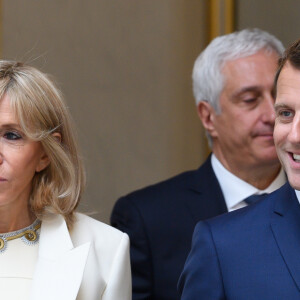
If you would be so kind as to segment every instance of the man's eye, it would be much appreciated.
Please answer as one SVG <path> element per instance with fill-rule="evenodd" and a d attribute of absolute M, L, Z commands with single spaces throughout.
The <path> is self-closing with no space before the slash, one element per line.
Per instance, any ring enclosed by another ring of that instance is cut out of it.
<path fill-rule="evenodd" d="M 285 117 L 289 117 L 293 114 L 289 111 L 281 111 L 280 114 L 280 116 Z"/>
<path fill-rule="evenodd" d="M 22 138 L 21 135 L 15 132 L 7 132 L 4 134 L 4 138 L 8 140 L 18 140 Z"/>
<path fill-rule="evenodd" d="M 245 99 L 244 102 L 249 103 L 255 102 L 257 99 L 258 98 L 247 98 L 249 99 Z"/>

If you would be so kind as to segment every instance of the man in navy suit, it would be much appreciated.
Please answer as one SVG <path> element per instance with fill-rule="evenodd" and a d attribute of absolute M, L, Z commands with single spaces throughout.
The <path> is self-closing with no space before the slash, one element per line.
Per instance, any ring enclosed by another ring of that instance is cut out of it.
<path fill-rule="evenodd" d="M 265 32 L 258 30 L 244 30 L 231 34 L 216 38 L 196 60 L 193 72 L 193 86 L 199 116 L 207 132 L 213 153 L 198 170 L 186 172 L 168 180 L 132 193 L 118 200 L 111 215 L 111 224 L 129 235 L 131 243 L 131 261 L 133 281 L 133 299 L 170 300 L 180 299 L 176 286 L 190 248 L 194 228 L 197 222 L 244 206 L 251 195 L 269 193 L 280 187 L 286 180 L 277 157 L 273 140 L 274 115 L 273 82 L 277 66 L 277 60 L 283 49 L 282 44 L 276 38 Z"/>
<path fill-rule="evenodd" d="M 194 232 L 192 249 L 187 260 L 178 285 L 183 300 L 203 299 L 208 300 L 232 299 L 255 300 L 259 299 L 274 300 L 300 299 L 300 207 L 299 203 L 300 199 L 300 39 L 287 49 L 281 60 L 275 80 L 277 86 L 275 108 L 276 115 L 274 133 L 274 139 L 278 155 L 288 177 L 288 183 L 264 199 L 251 206 L 211 220 L 199 222 Z"/>

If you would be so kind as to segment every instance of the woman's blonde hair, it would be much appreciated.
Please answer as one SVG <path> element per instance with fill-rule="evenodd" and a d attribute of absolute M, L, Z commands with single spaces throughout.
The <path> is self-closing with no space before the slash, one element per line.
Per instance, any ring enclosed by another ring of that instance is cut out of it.
<path fill-rule="evenodd" d="M 53 82 L 48 76 L 37 69 L 19 62 L 0 60 L 0 100 L 6 95 L 10 98 L 11 106 L 17 118 L 24 133 L 29 139 L 41 142 L 42 146 L 50 161 L 48 167 L 34 175 L 30 200 L 30 205 L 31 209 L 36 216 L 42 218 L 45 212 L 48 211 L 63 215 L 69 227 L 72 225 L 74 211 L 80 200 L 83 191 L 85 180 L 83 166 L 79 154 L 68 110 L 63 100 L 60 92 Z"/>

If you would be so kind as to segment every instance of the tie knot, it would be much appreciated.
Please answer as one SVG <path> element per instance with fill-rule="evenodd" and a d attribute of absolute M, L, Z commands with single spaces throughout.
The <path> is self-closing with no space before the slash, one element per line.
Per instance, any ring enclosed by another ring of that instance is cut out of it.
<path fill-rule="evenodd" d="M 243 200 L 249 205 L 252 204 L 265 197 L 266 197 L 267 193 L 262 193 L 264 194 L 258 194 L 260 195 L 255 194 L 250 196 Z"/>

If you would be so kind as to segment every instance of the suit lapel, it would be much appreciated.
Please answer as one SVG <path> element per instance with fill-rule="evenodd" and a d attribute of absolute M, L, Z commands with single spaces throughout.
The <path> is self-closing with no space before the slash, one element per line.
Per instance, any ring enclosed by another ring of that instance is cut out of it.
<path fill-rule="evenodd" d="M 300 249 L 300 208 L 298 200 L 293 189 L 287 183 L 275 195 L 276 198 L 271 220 L 271 227 L 281 253 L 290 273 L 294 280 L 299 290 L 300 290 L 300 255 L 299 257 Z"/>
<path fill-rule="evenodd" d="M 205 219 L 217 216 L 228 211 L 226 205 L 224 197 L 217 179 L 212 168 L 211 161 L 211 154 L 203 165 L 196 171 L 194 173 L 192 178 L 187 183 L 188 188 L 194 195 L 188 199 L 187 199 L 186 203 L 193 217 L 195 222 Z"/>
<path fill-rule="evenodd" d="M 74 248 L 69 233 L 67 226 L 62 216 L 56 215 L 52 215 L 51 217 L 47 217 L 42 223 L 39 248 L 39 254 L 33 281 L 31 300 L 54 300 L 75 300 L 82 280 L 84 270 L 90 247 L 90 243 L 84 244 L 78 247 Z"/>

